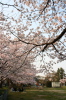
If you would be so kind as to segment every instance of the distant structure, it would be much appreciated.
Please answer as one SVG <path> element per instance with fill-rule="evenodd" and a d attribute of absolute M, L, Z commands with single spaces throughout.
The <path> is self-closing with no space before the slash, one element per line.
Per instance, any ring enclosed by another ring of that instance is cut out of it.
<path fill-rule="evenodd" d="M 66 86 L 66 74 L 63 79 L 60 79 L 60 82 L 61 86 Z"/>

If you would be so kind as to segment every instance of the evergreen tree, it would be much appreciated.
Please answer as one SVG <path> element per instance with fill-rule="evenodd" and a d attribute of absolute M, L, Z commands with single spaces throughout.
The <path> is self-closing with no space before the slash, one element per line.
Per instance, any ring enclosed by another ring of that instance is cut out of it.
<path fill-rule="evenodd" d="M 58 68 L 56 75 L 57 76 L 57 80 L 58 82 L 61 78 L 62 80 L 65 74 L 65 72 L 63 68 Z"/>

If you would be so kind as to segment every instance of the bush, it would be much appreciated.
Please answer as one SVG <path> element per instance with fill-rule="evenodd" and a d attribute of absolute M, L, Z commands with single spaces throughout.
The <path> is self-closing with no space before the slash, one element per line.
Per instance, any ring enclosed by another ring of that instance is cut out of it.
<path fill-rule="evenodd" d="M 51 85 L 52 82 L 51 81 L 47 81 L 46 83 L 46 87 L 52 87 L 52 83 Z"/>

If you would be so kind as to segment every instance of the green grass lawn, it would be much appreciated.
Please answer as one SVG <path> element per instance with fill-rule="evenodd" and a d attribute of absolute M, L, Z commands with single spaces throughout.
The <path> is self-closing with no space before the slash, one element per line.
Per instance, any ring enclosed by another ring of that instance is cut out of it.
<path fill-rule="evenodd" d="M 32 89 L 28 89 L 23 92 L 13 92 L 9 91 L 8 98 L 8 100 L 66 100 L 66 87 L 62 87 L 64 88 L 50 88 L 36 89 L 32 88 L 34 89 L 30 88 Z"/>
<path fill-rule="evenodd" d="M 4 93 L 4 92 L 5 91 L 0 89 L 0 96 Z"/>
<path fill-rule="evenodd" d="M 7 91 L 7 87 L 2 87 L 4 88 L 0 88 L 0 95 L 2 95 L 3 94 L 6 89 Z"/>

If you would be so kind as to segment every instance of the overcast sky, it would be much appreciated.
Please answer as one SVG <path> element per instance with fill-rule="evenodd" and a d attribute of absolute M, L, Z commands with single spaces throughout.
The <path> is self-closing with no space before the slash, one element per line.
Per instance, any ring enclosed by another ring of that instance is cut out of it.
<path fill-rule="evenodd" d="M 66 74 L 66 60 L 61 62 L 60 62 L 54 65 L 53 66 L 54 71 L 57 71 L 58 68 L 62 67 L 64 70 Z M 40 73 L 36 75 L 43 76 L 44 76 L 44 73 Z"/>
<path fill-rule="evenodd" d="M 59 63 L 54 65 L 53 67 L 55 71 L 59 68 L 62 67 L 65 71 L 66 74 L 66 60 L 64 61 L 63 61 Z"/>

